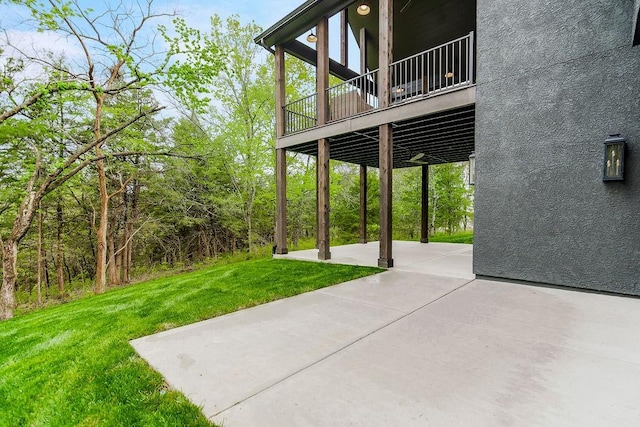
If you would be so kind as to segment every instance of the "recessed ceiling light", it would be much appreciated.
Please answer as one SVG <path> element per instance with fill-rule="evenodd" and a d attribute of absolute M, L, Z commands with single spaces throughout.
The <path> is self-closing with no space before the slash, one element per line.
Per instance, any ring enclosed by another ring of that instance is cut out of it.
<path fill-rule="evenodd" d="M 357 9 L 357 13 L 362 16 L 365 16 L 369 14 L 371 10 L 369 5 L 365 2 L 367 1 L 363 1 L 358 5 Z"/>

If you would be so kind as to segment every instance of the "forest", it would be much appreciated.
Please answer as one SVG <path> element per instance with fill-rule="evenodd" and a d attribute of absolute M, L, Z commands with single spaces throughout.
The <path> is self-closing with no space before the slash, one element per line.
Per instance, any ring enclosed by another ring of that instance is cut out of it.
<path fill-rule="evenodd" d="M 98 293 L 159 271 L 181 268 L 229 254 L 271 254 L 275 217 L 275 84 L 273 57 L 252 39 L 263 30 L 253 22 L 242 22 L 238 16 L 212 16 L 207 32 L 194 28 L 181 16 L 156 9 L 152 1 L 115 2 L 98 10 L 84 8 L 75 0 L 24 1 L 0 0 L 0 5 L 20 5 L 30 16 L 23 25 L 74 46 L 72 54 L 57 54 L 43 47 L 27 46 L 6 30 L 0 41 L 0 244 L 2 248 L 2 286 L 0 290 L 0 319 L 12 318 L 16 309 L 72 299 L 74 293 L 88 290 Z M 472 193 L 465 181 L 466 163 L 429 166 L 429 233 L 453 233 L 473 226 Z M 315 158 L 288 152 L 288 233 L 291 249 L 314 247 L 316 219 Z M 359 192 L 359 166 L 331 161 L 331 244 L 358 242 Z M 395 239 L 416 240 L 420 238 L 420 167 L 394 171 L 393 231 Z M 287 60 L 287 99 L 294 100 L 314 92 L 315 69 L 292 58 Z M 368 233 L 370 240 L 378 240 L 378 171 L 368 169 Z"/>

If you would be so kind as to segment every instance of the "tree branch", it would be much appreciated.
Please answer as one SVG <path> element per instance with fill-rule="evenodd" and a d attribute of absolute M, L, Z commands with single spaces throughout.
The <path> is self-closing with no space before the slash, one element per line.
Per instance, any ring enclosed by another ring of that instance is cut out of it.
<path fill-rule="evenodd" d="M 108 132 L 100 138 L 89 143 L 83 146 L 67 159 L 64 164 L 55 171 L 50 174 L 40 187 L 39 191 L 44 195 L 54 190 L 94 161 L 100 160 L 99 158 L 86 160 L 78 165 L 65 175 L 62 175 L 64 171 L 70 167 L 83 155 L 95 147 L 101 144 L 109 138 L 125 129 L 142 118 L 160 111 L 165 107 L 156 107 L 148 111 L 142 111 L 133 118 Z"/>

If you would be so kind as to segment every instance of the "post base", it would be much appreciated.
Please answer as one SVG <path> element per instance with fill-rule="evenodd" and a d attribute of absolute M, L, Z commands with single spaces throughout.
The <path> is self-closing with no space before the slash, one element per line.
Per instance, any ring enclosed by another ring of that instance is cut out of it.
<path fill-rule="evenodd" d="M 272 252 L 272 254 L 277 255 L 283 255 L 288 254 L 288 250 L 286 247 L 282 248 L 281 248 L 276 245 L 274 245 Z"/>
<path fill-rule="evenodd" d="M 318 255 L 318 259 L 321 260 L 330 260 L 331 258 L 331 252 L 325 252 L 319 251 Z"/>
<path fill-rule="evenodd" d="M 420 243 L 429 243 L 429 239 L 427 238 L 421 238 L 420 241 Z"/>
<path fill-rule="evenodd" d="M 393 259 L 387 259 L 379 258 L 378 261 L 378 266 L 382 268 L 389 268 L 393 267 L 393 263 L 394 265 Z"/>

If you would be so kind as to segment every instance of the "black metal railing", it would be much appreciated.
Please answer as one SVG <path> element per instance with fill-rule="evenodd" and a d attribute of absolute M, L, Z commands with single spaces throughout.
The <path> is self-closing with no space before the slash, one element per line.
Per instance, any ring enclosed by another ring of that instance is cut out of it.
<path fill-rule="evenodd" d="M 474 33 L 472 32 L 465 36 L 393 63 L 389 66 L 391 75 L 391 104 L 397 104 L 469 86 L 475 84 L 474 53 Z M 356 116 L 379 108 L 378 89 L 378 69 L 328 88 L 327 90 L 328 108 L 327 116 L 329 122 Z M 306 130 L 317 126 L 317 93 L 284 105 L 285 119 L 285 135 Z"/>
<path fill-rule="evenodd" d="M 393 63 L 390 66 L 392 84 L 391 93 L 391 103 L 397 103 L 412 99 L 417 96 L 427 96 L 440 92 L 470 85 L 474 83 L 473 56 L 473 32 L 465 36 Z"/>
<path fill-rule="evenodd" d="M 317 94 L 313 94 L 303 98 L 292 102 L 284 106 L 285 118 L 285 134 L 294 133 L 314 127 L 317 125 Z"/>
<path fill-rule="evenodd" d="M 377 80 L 378 70 L 375 70 L 331 87 L 327 91 L 327 95 L 329 103 L 329 109 L 328 120 L 333 121 L 355 116 L 368 111 L 378 108 Z"/>

